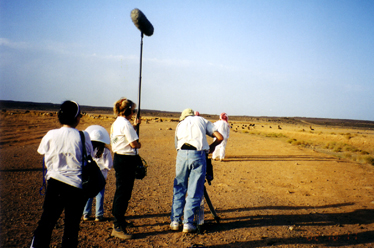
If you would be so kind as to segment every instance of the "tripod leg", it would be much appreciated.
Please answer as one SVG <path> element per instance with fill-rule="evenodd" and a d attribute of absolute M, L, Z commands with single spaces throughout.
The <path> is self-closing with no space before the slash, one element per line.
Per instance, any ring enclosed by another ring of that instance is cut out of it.
<path fill-rule="evenodd" d="M 212 204 L 208 194 L 205 185 L 204 188 L 204 196 L 206 201 L 213 216 L 217 223 L 219 223 L 220 218 L 218 216 Z"/>

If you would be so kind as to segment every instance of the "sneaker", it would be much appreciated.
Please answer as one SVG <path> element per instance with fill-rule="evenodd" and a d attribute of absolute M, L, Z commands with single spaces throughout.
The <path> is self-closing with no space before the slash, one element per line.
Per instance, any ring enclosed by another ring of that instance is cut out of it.
<path fill-rule="evenodd" d="M 96 222 L 99 222 L 104 221 L 104 217 L 102 216 L 97 216 L 95 219 Z"/>
<path fill-rule="evenodd" d="M 180 227 L 180 223 L 177 221 L 172 221 L 170 224 L 170 229 L 174 231 L 178 231 Z"/>
<path fill-rule="evenodd" d="M 89 220 L 89 216 L 90 215 L 86 214 L 84 215 L 83 216 L 83 220 L 85 221 Z"/>
<path fill-rule="evenodd" d="M 188 233 L 192 233 L 196 231 L 196 227 L 194 225 L 187 223 L 189 224 L 184 224 L 183 227 L 183 231 L 181 232 Z"/>
<path fill-rule="evenodd" d="M 117 227 L 118 228 L 113 228 L 111 235 L 111 236 L 126 240 L 128 239 L 132 239 L 133 238 L 131 234 L 129 234 L 126 232 Z"/>

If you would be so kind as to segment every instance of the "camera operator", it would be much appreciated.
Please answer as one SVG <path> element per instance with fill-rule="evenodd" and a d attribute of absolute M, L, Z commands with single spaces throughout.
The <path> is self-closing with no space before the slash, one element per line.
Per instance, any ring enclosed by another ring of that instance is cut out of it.
<path fill-rule="evenodd" d="M 176 176 L 174 180 L 173 199 L 170 229 L 176 231 L 180 228 L 182 221 L 183 210 L 184 211 L 183 226 L 183 232 L 189 233 L 197 230 L 193 223 L 194 218 L 194 214 L 204 196 L 204 185 L 206 173 L 206 154 L 214 151 L 215 147 L 222 142 L 223 138 L 211 122 L 200 116 L 195 116 L 193 109 L 185 109 L 182 113 L 175 134 L 175 148 L 177 149 L 176 168 Z M 215 138 L 214 142 L 209 146 L 206 135 Z"/>

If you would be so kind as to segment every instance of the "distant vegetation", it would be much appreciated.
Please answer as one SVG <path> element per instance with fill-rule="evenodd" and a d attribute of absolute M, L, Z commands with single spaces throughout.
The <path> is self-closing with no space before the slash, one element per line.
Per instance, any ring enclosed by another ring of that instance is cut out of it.
<path fill-rule="evenodd" d="M 268 117 L 262 116 L 258 117 L 250 116 L 234 116 L 229 114 L 229 121 L 234 121 L 254 123 L 262 123 L 272 125 L 286 124 L 301 125 L 306 123 L 316 125 L 330 127 L 338 127 L 361 128 L 366 128 L 374 130 L 374 121 L 356 120 L 331 119 L 321 118 L 293 117 Z M 7 109 L 37 110 L 46 111 L 58 111 L 60 104 L 48 103 L 25 102 L 15 101 L 8 101 L 0 100 L 0 107 L 3 111 Z M 141 109 L 141 116 L 153 116 L 175 118 L 179 118 L 181 112 L 172 112 L 155 110 Z M 112 107 L 84 106 L 82 106 L 82 111 L 95 114 L 107 114 L 111 115 L 113 112 Z M 219 115 L 206 114 L 202 113 L 201 116 L 213 121 L 219 119 Z"/>
<path fill-rule="evenodd" d="M 340 123 L 337 121 L 332 121 L 329 125 L 315 125 L 311 126 L 312 122 L 308 122 L 303 118 L 304 122 L 295 124 L 277 122 L 277 126 L 268 122 L 261 122 L 253 123 L 251 128 L 246 122 L 232 122 L 232 130 L 235 132 L 246 133 L 271 138 L 275 138 L 293 145 L 314 150 L 320 152 L 326 153 L 342 159 L 347 159 L 356 162 L 374 165 L 374 131 L 369 122 L 368 124 L 369 128 L 364 128 L 360 125 L 356 126 L 349 126 L 355 123 L 350 121 L 348 125 L 337 126 L 332 124 Z"/>
<path fill-rule="evenodd" d="M 319 152 L 323 152 L 343 159 L 347 159 L 352 161 L 374 165 L 374 122 L 370 121 L 332 119 L 325 119 L 298 117 L 261 117 L 239 116 L 229 116 L 232 132 L 247 134 L 258 135 L 269 138 L 274 138 L 288 143 L 292 145 L 315 150 Z M 0 107 L 3 113 L 13 114 L 9 112 L 15 110 L 24 113 L 32 111 L 37 111 L 44 115 L 48 114 L 52 116 L 57 112 L 60 104 L 7 101 L 0 100 Z M 155 117 L 169 121 L 178 121 L 180 113 L 154 110 L 142 110 L 142 116 L 145 121 L 149 121 L 147 117 Z M 82 106 L 82 110 L 87 113 L 87 116 L 94 118 L 104 117 L 109 119 L 112 114 L 112 108 L 106 107 L 102 107 Z M 212 121 L 218 120 L 218 115 L 201 115 Z"/>

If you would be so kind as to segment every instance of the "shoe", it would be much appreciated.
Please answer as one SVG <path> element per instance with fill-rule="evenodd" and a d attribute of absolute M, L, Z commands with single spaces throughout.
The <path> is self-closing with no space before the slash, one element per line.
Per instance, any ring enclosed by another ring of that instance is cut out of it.
<path fill-rule="evenodd" d="M 99 222 L 104 221 L 104 217 L 102 216 L 97 216 L 95 219 L 96 222 Z"/>
<path fill-rule="evenodd" d="M 131 234 L 129 234 L 126 232 L 117 227 L 118 228 L 113 228 L 111 235 L 111 236 L 126 240 L 128 239 L 132 239 L 133 238 Z"/>
<path fill-rule="evenodd" d="M 89 220 L 89 216 L 90 215 L 86 214 L 84 215 L 83 216 L 83 220 L 85 221 Z"/>
<path fill-rule="evenodd" d="M 191 233 L 196 232 L 196 228 L 197 229 L 194 225 L 187 223 L 189 224 L 184 224 L 183 227 L 183 231 L 181 232 L 187 233 Z"/>
<path fill-rule="evenodd" d="M 178 231 L 180 227 L 180 223 L 177 221 L 172 221 L 170 224 L 170 229 L 174 231 Z"/>

